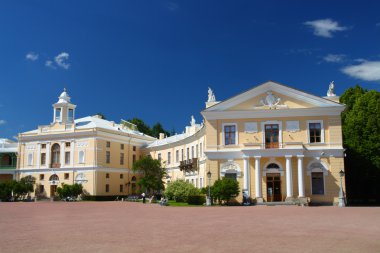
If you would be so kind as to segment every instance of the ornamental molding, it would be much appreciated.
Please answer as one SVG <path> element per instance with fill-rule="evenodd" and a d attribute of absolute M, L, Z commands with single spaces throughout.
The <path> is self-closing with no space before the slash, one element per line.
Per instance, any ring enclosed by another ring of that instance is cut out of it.
<path fill-rule="evenodd" d="M 252 107 L 255 109 L 281 109 L 288 108 L 288 106 L 284 104 L 281 104 L 281 98 L 280 98 L 273 94 L 273 93 L 270 89 L 267 93 L 266 97 L 260 100 L 260 105 Z"/>
<path fill-rule="evenodd" d="M 240 167 L 237 163 L 232 160 L 229 160 L 225 163 L 221 164 L 220 175 L 222 177 L 226 176 L 225 175 L 225 174 L 232 173 L 236 173 L 238 178 L 239 177 L 241 176 L 241 171 Z"/>

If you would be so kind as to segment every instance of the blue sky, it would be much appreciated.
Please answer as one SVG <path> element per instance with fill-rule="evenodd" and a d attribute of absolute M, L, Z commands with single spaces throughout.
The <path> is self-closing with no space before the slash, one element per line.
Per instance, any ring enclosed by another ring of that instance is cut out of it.
<path fill-rule="evenodd" d="M 201 121 L 200 111 L 204 108 L 208 85 L 214 90 L 217 100 L 223 100 L 268 80 L 273 80 L 321 96 L 325 95 L 330 81 L 335 80 L 336 94 L 340 94 L 349 87 L 359 84 L 366 88 L 380 90 L 380 2 L 376 1 L 280 1 L 168 1 L 164 0 L 148 1 L 139 0 L 129 1 L 38 1 L 26 0 L 22 1 L 1 1 L 0 7 L 0 137 L 10 138 L 21 132 L 35 129 L 38 125 L 49 124 L 52 119 L 52 106 L 63 89 L 67 88 L 73 103 L 77 104 L 76 116 L 81 117 L 101 112 L 109 119 L 117 121 L 138 116 L 149 124 L 161 122 L 166 129 L 181 132 L 193 113 L 197 121 Z"/>

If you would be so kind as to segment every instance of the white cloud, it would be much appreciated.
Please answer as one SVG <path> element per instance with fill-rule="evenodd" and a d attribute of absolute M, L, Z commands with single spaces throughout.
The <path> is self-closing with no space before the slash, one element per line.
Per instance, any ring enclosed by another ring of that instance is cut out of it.
<path fill-rule="evenodd" d="M 0 120 L 0 125 L 3 125 L 7 123 L 6 120 Z"/>
<path fill-rule="evenodd" d="M 380 61 L 364 61 L 360 63 L 361 64 L 347 66 L 340 70 L 344 73 L 352 77 L 366 81 L 380 81 Z"/>
<path fill-rule="evenodd" d="M 45 66 L 53 69 L 57 69 L 56 68 L 54 65 L 53 61 L 49 60 L 48 59 L 45 63 Z"/>
<path fill-rule="evenodd" d="M 343 61 L 345 57 L 345 55 L 343 54 L 329 54 L 322 58 L 327 62 L 338 63 Z"/>
<path fill-rule="evenodd" d="M 347 27 L 341 26 L 339 26 L 338 22 L 331 19 L 319 19 L 321 20 L 317 20 L 304 22 L 304 24 L 309 26 L 313 28 L 314 30 L 314 35 L 327 38 L 332 38 L 334 32 L 342 31 L 347 30 Z"/>
<path fill-rule="evenodd" d="M 70 64 L 67 62 L 69 58 L 69 54 L 65 52 L 63 52 L 61 53 L 54 58 L 57 65 L 58 66 L 62 68 L 67 69 L 70 67 Z"/>
<path fill-rule="evenodd" d="M 28 52 L 30 53 L 27 53 L 25 57 L 27 60 L 34 61 L 38 60 L 39 56 L 38 54 L 33 52 Z"/>

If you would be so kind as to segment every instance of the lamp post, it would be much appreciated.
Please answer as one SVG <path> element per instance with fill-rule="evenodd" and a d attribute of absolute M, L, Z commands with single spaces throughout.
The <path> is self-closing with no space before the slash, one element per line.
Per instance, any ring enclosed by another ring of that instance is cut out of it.
<path fill-rule="evenodd" d="M 345 207 L 345 199 L 343 189 L 342 180 L 345 174 L 345 173 L 342 169 L 339 173 L 340 177 L 340 185 L 339 198 L 339 202 L 338 206 L 341 207 Z"/>
<path fill-rule="evenodd" d="M 209 181 L 208 188 L 208 194 L 206 202 L 206 206 L 211 206 L 211 196 L 210 189 L 211 179 L 211 175 L 210 168 L 208 172 L 207 171 L 207 176 Z"/>

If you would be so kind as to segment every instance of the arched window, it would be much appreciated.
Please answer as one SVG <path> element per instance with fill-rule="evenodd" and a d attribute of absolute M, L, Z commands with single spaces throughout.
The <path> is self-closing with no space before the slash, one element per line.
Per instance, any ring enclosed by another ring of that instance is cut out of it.
<path fill-rule="evenodd" d="M 6 154 L 2 157 L 2 159 L 1 164 L 4 165 L 12 165 L 12 160 L 10 155 Z"/>
<path fill-rule="evenodd" d="M 53 182 L 54 180 L 55 182 L 59 181 L 59 178 L 57 174 L 54 174 L 49 177 L 49 181 Z"/>
<path fill-rule="evenodd" d="M 132 181 L 136 181 L 136 177 L 134 175 L 131 180 Z"/>
<path fill-rule="evenodd" d="M 51 152 L 52 150 L 52 155 L 51 159 L 52 167 L 58 167 L 60 164 L 60 145 L 56 143 L 52 146 Z"/>
<path fill-rule="evenodd" d="M 85 176 L 84 173 L 80 173 L 76 176 L 75 181 L 77 184 L 82 184 L 87 182 L 88 181 Z"/>
<path fill-rule="evenodd" d="M 279 165 L 278 165 L 275 163 L 271 163 L 265 168 L 270 169 L 280 169 Z"/>

